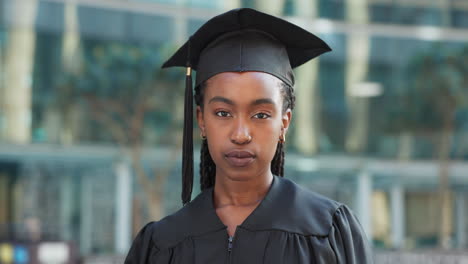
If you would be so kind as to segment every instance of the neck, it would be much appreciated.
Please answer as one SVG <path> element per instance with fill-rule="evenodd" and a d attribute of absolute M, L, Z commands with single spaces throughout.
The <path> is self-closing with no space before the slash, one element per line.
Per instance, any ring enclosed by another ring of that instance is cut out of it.
<path fill-rule="evenodd" d="M 222 176 L 222 174 L 217 171 L 216 176 L 216 180 L 214 188 L 214 204 L 215 208 L 218 208 L 226 206 L 249 206 L 257 204 L 264 198 L 268 191 L 272 182 L 273 178 L 272 172 L 268 170 L 266 173 L 263 173 L 251 178 L 251 179 L 239 181 L 240 180 L 234 180 L 227 176 Z"/>

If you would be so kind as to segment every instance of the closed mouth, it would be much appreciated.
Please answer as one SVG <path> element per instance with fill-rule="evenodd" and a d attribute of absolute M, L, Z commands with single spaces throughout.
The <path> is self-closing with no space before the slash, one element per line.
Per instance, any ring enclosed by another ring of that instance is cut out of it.
<path fill-rule="evenodd" d="M 243 150 L 234 150 L 229 152 L 224 156 L 228 157 L 241 158 L 254 158 L 255 156 L 252 152 Z"/>
<path fill-rule="evenodd" d="M 225 154 L 225 157 L 229 164 L 235 167 L 245 167 L 247 166 L 254 161 L 255 157 L 256 157 L 252 152 L 243 150 L 234 150 Z"/>

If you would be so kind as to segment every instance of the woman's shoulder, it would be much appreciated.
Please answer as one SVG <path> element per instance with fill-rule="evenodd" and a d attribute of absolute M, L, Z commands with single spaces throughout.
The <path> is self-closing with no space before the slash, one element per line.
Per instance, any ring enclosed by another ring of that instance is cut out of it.
<path fill-rule="evenodd" d="M 332 248 L 337 259 L 337 263 L 373 263 L 371 248 L 365 233 L 356 216 L 348 206 L 306 189 L 286 179 L 284 183 L 292 192 L 288 199 L 292 202 L 294 209 L 299 215 L 297 218 L 297 226 L 303 229 L 299 231 L 304 234 L 309 234 L 315 236 L 327 237 L 328 241 Z"/>
<path fill-rule="evenodd" d="M 306 208 L 310 211 L 332 214 L 343 204 L 306 188 L 298 184 L 291 180 L 285 178 L 281 178 L 282 183 L 284 192 L 289 193 L 290 198 L 289 198 L 294 205 L 301 206 L 302 208 Z"/>
<path fill-rule="evenodd" d="M 151 239 L 157 248 L 169 248 L 174 246 L 189 237 L 195 236 L 225 227 L 214 221 L 210 214 L 210 202 L 209 200 L 210 190 L 206 190 L 200 194 L 193 200 L 175 212 L 166 216 L 160 220 L 149 223 L 145 228 L 147 233 L 151 236 Z"/>
<path fill-rule="evenodd" d="M 327 236 L 332 228 L 337 216 L 340 217 L 339 211 L 346 206 L 341 203 L 305 188 L 286 178 L 279 178 L 279 186 L 276 192 L 278 197 L 273 198 L 277 207 L 284 213 L 280 214 L 277 222 L 281 224 L 283 228 L 292 232 L 306 235 Z"/>

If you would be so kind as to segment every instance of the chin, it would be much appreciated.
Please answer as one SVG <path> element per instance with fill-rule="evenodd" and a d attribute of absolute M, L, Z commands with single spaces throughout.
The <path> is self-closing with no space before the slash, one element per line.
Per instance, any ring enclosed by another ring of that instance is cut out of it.
<path fill-rule="evenodd" d="M 231 174 L 228 174 L 227 176 L 230 180 L 235 181 L 241 182 L 244 181 L 248 181 L 252 179 L 253 179 L 255 174 L 251 173 L 247 173 L 235 172 Z"/>
<path fill-rule="evenodd" d="M 238 182 L 249 181 L 255 178 L 258 173 L 259 172 L 254 171 L 252 167 L 242 167 L 238 168 L 234 167 L 235 168 L 229 168 L 225 169 L 223 173 L 228 180 Z"/>

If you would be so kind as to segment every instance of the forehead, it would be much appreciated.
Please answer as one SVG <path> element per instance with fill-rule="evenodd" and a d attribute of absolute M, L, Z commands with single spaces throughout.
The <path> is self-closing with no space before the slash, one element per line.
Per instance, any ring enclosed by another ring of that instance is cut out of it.
<path fill-rule="evenodd" d="M 268 98 L 274 100 L 272 101 L 280 102 L 281 98 L 280 87 L 280 80 L 274 76 L 263 72 L 225 72 L 216 75 L 208 79 L 205 94 L 205 100 L 217 96 L 225 97 L 239 102 L 255 100 L 261 98 Z"/>

